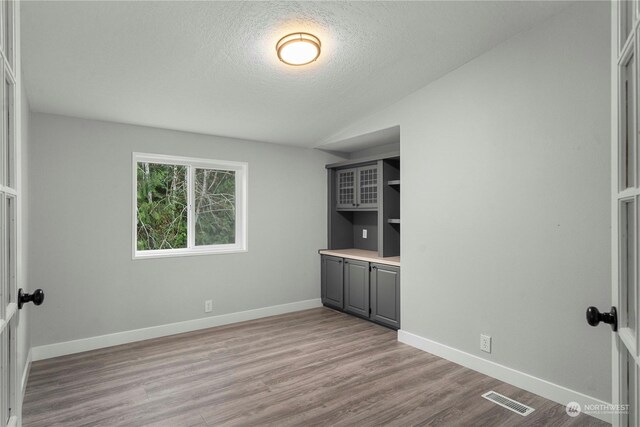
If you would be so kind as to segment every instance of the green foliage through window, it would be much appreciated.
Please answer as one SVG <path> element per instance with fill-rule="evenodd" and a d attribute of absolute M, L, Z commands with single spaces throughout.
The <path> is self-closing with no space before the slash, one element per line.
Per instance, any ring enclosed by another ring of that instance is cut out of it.
<path fill-rule="evenodd" d="M 204 169 L 195 169 L 195 176 L 195 242 L 196 246 L 219 244 L 230 244 L 235 243 L 235 220 L 236 214 L 235 191 L 235 172 L 231 171 Z"/>
<path fill-rule="evenodd" d="M 139 162 L 137 168 L 137 250 L 144 250 L 187 248 L 187 226 L 188 208 L 187 195 L 188 191 L 187 180 L 187 167 L 184 166 Z"/>
<path fill-rule="evenodd" d="M 236 219 L 237 215 L 236 196 L 236 171 L 210 168 L 202 168 L 189 165 L 180 165 L 157 163 L 150 161 L 137 161 L 137 204 L 136 245 L 137 251 L 184 249 L 192 246 L 231 245 L 236 243 Z M 194 180 L 193 185 L 189 187 L 189 180 L 192 175 Z M 193 223 L 189 226 L 190 209 Z"/>

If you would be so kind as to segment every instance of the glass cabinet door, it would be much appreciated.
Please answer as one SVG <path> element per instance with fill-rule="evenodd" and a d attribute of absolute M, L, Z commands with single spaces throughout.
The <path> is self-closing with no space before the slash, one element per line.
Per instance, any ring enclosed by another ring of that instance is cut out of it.
<path fill-rule="evenodd" d="M 376 208 L 378 205 L 378 166 L 375 165 L 358 168 L 358 187 L 357 208 Z"/>
<path fill-rule="evenodd" d="M 336 183 L 337 189 L 336 193 L 337 197 L 336 204 L 336 208 L 340 209 L 341 208 L 345 209 L 349 208 L 352 209 L 356 207 L 356 181 L 357 177 L 356 173 L 357 169 L 345 169 L 336 171 Z"/>
<path fill-rule="evenodd" d="M 345 210 L 374 209 L 378 207 L 378 198 L 379 174 L 377 165 L 370 165 L 355 168 L 336 170 L 336 209 Z"/>

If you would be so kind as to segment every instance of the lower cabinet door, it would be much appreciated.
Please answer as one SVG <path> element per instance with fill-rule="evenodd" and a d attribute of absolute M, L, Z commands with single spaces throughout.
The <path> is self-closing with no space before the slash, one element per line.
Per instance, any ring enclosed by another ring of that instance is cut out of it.
<path fill-rule="evenodd" d="M 349 312 L 363 316 L 368 318 L 370 314 L 369 285 L 369 262 L 346 259 L 344 266 L 345 300 L 345 310 Z"/>
<path fill-rule="evenodd" d="M 371 318 L 376 321 L 398 329 L 400 328 L 400 268 L 381 264 L 372 264 L 371 269 Z"/>
<path fill-rule="evenodd" d="M 343 258 L 322 255 L 321 260 L 321 295 L 323 304 L 344 310 L 344 291 L 343 282 L 344 278 L 343 271 Z"/>

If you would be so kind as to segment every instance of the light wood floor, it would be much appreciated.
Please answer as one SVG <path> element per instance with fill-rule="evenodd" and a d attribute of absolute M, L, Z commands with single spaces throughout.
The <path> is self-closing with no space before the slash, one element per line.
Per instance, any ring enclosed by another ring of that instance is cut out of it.
<path fill-rule="evenodd" d="M 24 426 L 195 426 L 244 425 L 305 426 L 328 425 L 531 426 L 598 426 L 607 424 L 588 416 L 568 417 L 562 406 L 396 341 L 396 332 L 360 319 L 325 308 L 321 308 L 67 356 L 33 363 L 24 402 Z M 489 390 L 496 391 L 537 409 L 526 418 L 487 401 L 480 395 Z"/>

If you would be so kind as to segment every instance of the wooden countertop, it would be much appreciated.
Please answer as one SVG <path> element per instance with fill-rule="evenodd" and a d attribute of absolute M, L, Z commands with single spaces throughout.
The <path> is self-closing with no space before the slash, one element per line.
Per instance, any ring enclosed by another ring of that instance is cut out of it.
<path fill-rule="evenodd" d="M 373 251 L 357 249 L 342 249 L 330 250 L 319 250 L 319 254 L 339 257 L 371 262 L 395 266 L 400 267 L 400 256 L 392 257 L 379 257 L 377 251 Z"/>

